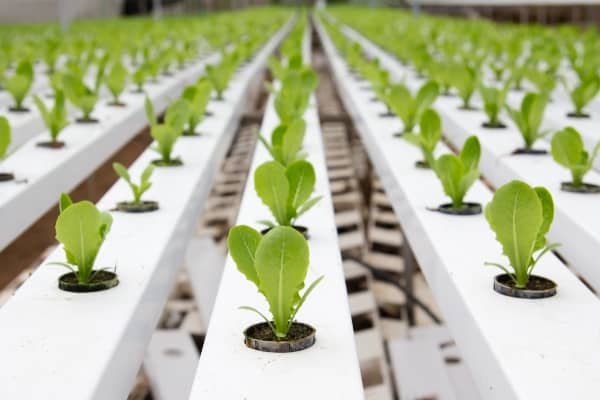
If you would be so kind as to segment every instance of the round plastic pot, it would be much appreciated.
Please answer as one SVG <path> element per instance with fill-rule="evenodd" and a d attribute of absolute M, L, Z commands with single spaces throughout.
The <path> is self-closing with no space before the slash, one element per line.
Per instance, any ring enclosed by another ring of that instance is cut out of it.
<path fill-rule="evenodd" d="M 99 123 L 99 120 L 95 118 L 91 117 L 86 117 L 88 118 L 82 117 L 76 119 L 76 122 L 80 124 L 95 124 Z"/>
<path fill-rule="evenodd" d="M 496 292 L 511 297 L 526 299 L 539 299 L 551 297 L 555 295 L 557 291 L 557 285 L 552 281 L 543 277 L 531 274 L 529 282 L 526 288 L 516 288 L 513 279 L 507 274 L 500 274 L 495 277 L 493 287 Z"/>
<path fill-rule="evenodd" d="M 454 208 L 451 203 L 446 203 L 439 206 L 435 211 L 438 211 L 444 214 L 460 216 L 464 216 L 475 215 L 481 214 L 482 210 L 481 204 L 477 203 L 468 202 L 464 202 L 460 208 Z"/>
<path fill-rule="evenodd" d="M 10 106 L 9 109 L 10 112 L 17 113 L 25 113 L 30 112 L 30 109 L 26 107 L 22 106 L 20 107 L 14 106 Z"/>
<path fill-rule="evenodd" d="M 544 155 L 548 154 L 548 151 L 543 149 L 522 148 L 521 148 L 514 150 L 512 154 L 515 155 Z"/>
<path fill-rule="evenodd" d="M 55 149 L 60 149 L 64 147 L 65 147 L 65 142 L 61 141 L 43 141 L 45 142 L 40 142 L 36 143 L 36 146 L 44 148 Z"/>
<path fill-rule="evenodd" d="M 590 115 L 586 113 L 580 112 L 582 113 L 572 112 L 571 112 L 567 114 L 568 119 L 569 118 L 585 119 L 589 119 L 590 117 Z"/>
<path fill-rule="evenodd" d="M 143 201 L 138 204 L 131 202 L 121 202 L 117 203 L 116 209 L 119 211 L 131 213 L 142 213 L 155 211 L 159 209 L 159 204 L 155 201 Z"/>
<path fill-rule="evenodd" d="M 108 106 L 113 107 L 118 107 L 123 108 L 127 106 L 127 104 L 123 102 L 116 102 L 112 101 L 108 103 Z"/>
<path fill-rule="evenodd" d="M 95 271 L 92 280 L 86 284 L 82 284 L 78 282 L 76 274 L 74 272 L 70 272 L 59 277 L 58 284 L 58 288 L 65 291 L 83 293 L 107 290 L 118 285 L 119 281 L 117 275 L 113 272 L 101 270 L 102 271 Z"/>
<path fill-rule="evenodd" d="M 415 167 L 421 169 L 431 169 L 431 168 L 428 162 L 423 160 L 420 160 L 415 162 Z"/>
<path fill-rule="evenodd" d="M 266 322 L 256 324 L 252 325 L 244 331 L 244 342 L 246 346 L 252 349 L 265 352 L 286 353 L 301 351 L 310 347 L 316 342 L 316 330 L 310 325 L 298 322 L 293 322 L 287 337 L 279 340 L 276 338 L 270 327 Z"/>
<path fill-rule="evenodd" d="M 304 226 L 293 225 L 292 227 L 297 231 L 303 235 L 305 239 L 309 240 L 308 228 Z M 272 229 L 274 229 L 271 227 L 269 228 L 264 229 L 259 232 L 263 235 L 265 235 Z"/>
<path fill-rule="evenodd" d="M 572 182 L 561 182 L 561 190 L 569 192 L 587 194 L 596 194 L 600 193 L 600 186 L 595 184 L 583 183 L 579 186 L 575 186 Z"/>
<path fill-rule="evenodd" d="M 159 167 L 175 167 L 182 166 L 183 164 L 182 159 L 181 161 L 178 157 L 177 159 L 173 159 L 169 161 L 165 161 L 161 159 L 152 160 L 152 164 Z"/>
<path fill-rule="evenodd" d="M 0 175 L 0 182 L 5 182 L 14 180 L 14 174 L 12 173 L 5 172 L 1 172 Z"/>
<path fill-rule="evenodd" d="M 483 124 L 482 122 L 482 127 L 489 129 L 505 129 L 507 126 L 501 122 L 495 123 L 497 124 L 492 124 L 488 122 L 484 122 Z"/>

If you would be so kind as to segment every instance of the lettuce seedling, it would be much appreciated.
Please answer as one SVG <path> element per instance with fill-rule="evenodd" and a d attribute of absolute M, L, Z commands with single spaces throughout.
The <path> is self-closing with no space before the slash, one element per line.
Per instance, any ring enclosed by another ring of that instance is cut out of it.
<path fill-rule="evenodd" d="M 80 284 L 89 284 L 97 270 L 94 270 L 94 264 L 98 253 L 112 225 L 112 218 L 109 213 L 100 211 L 94 204 L 88 201 L 73 203 L 68 194 L 62 193 L 60 200 L 60 212 L 55 225 L 56 238 L 63 246 L 67 261 L 56 263 L 65 267 L 74 272 Z"/>
<path fill-rule="evenodd" d="M 575 187 L 581 187 L 583 184 L 583 178 L 592 168 L 595 160 L 600 150 L 600 142 L 597 143 L 591 153 L 587 152 L 580 134 L 577 130 L 571 127 L 567 127 L 553 136 L 551 143 L 551 152 L 554 159 L 557 163 L 570 170 L 572 178 L 571 184 Z"/>
<path fill-rule="evenodd" d="M 18 65 L 13 76 L 5 79 L 4 84 L 5 89 L 10 93 L 15 103 L 9 110 L 19 112 L 28 111 L 28 109 L 23 106 L 23 101 L 30 90 L 34 79 L 34 71 L 31 62 L 27 61 L 21 61 Z"/>
<path fill-rule="evenodd" d="M 559 244 L 547 244 L 546 235 L 549 231 L 554 217 L 554 206 L 551 194 L 544 187 L 537 187 L 533 188 L 521 181 L 513 181 L 497 189 L 492 200 L 485 208 L 485 216 L 491 228 L 496 233 L 496 239 L 502 246 L 504 255 L 508 258 L 510 263 L 509 267 L 497 263 L 485 262 L 486 265 L 495 266 L 501 269 L 512 278 L 517 288 L 526 288 L 532 271 L 542 256 L 547 252 L 556 248 Z"/>
<path fill-rule="evenodd" d="M 529 93 L 523 98 L 520 109 L 514 109 L 509 106 L 505 106 L 509 115 L 519 129 L 525 144 L 525 149 L 530 150 L 537 139 L 544 137 L 547 133 L 540 130 L 547 102 L 546 96 L 542 94 Z"/>
<path fill-rule="evenodd" d="M 140 184 L 135 184 L 132 180 L 128 171 L 122 164 L 118 163 L 113 163 L 113 168 L 116 173 L 128 184 L 133 194 L 133 204 L 138 205 L 142 204 L 142 195 L 148 190 L 149 190 L 152 184 L 150 181 L 151 176 L 154 171 L 154 167 L 151 163 L 145 168 L 141 175 Z"/>
<path fill-rule="evenodd" d="M 289 70 L 285 78 L 281 83 L 281 88 L 275 97 L 274 106 L 280 120 L 283 124 L 287 124 L 297 119 L 301 119 L 308 107 L 311 93 L 315 90 L 318 85 L 318 78 L 315 72 L 308 67 L 298 71 L 293 71 Z"/>
<path fill-rule="evenodd" d="M 255 191 L 264 204 L 269 208 L 274 217 L 277 224 L 287 226 L 292 226 L 295 220 L 317 204 L 322 196 L 310 197 L 314 190 L 316 177 L 312 164 L 304 160 L 298 160 L 285 167 L 276 161 L 265 162 L 256 169 L 254 176 Z M 265 225 L 274 226 L 273 222 L 264 222 Z"/>
<path fill-rule="evenodd" d="M 403 84 L 393 85 L 388 96 L 388 105 L 394 114 L 401 118 L 404 126 L 404 133 L 410 133 L 421 119 L 422 114 L 430 107 L 439 95 L 439 88 L 437 84 L 431 80 L 422 85 L 414 97 L 407 86 Z"/>
<path fill-rule="evenodd" d="M 4 160 L 7 154 L 9 146 L 11 142 L 11 128 L 8 120 L 5 116 L 0 116 L 0 161 Z"/>
<path fill-rule="evenodd" d="M 459 209 L 464 206 L 464 198 L 468 190 L 479 177 L 480 173 L 478 167 L 481 152 L 479 140 L 476 136 L 471 136 L 466 140 L 462 150 L 458 156 L 453 154 L 446 154 L 437 159 L 434 164 L 434 170 L 442 184 L 445 194 L 452 199 L 452 208 Z"/>
<path fill-rule="evenodd" d="M 151 137 L 156 141 L 157 146 L 153 149 L 161 155 L 161 159 L 152 161 L 154 164 L 160 166 L 174 166 L 183 164 L 181 160 L 172 156 L 172 150 L 177 140 L 182 134 L 184 125 L 188 119 L 189 107 L 186 101 L 181 99 L 176 101 L 169 106 L 165 114 L 164 123 L 159 123 L 152 103 L 148 97 L 146 97 L 145 104 L 146 113 L 150 124 Z"/>
<path fill-rule="evenodd" d="M 570 96 L 571 101 L 574 107 L 574 111 L 568 114 L 568 116 L 577 118 L 588 117 L 588 115 L 584 112 L 584 108 L 595 98 L 600 90 L 600 76 L 596 75 L 593 75 L 580 82 L 576 87 L 570 89 L 568 83 L 563 79 L 563 83 Z"/>
<path fill-rule="evenodd" d="M 428 168 L 434 163 L 434 151 L 442 135 L 442 131 L 441 120 L 437 112 L 432 109 L 428 109 L 423 112 L 420 120 L 418 133 L 405 133 L 403 136 L 408 142 L 420 148 L 423 154 L 423 160 L 417 162 L 417 167 Z"/>
<path fill-rule="evenodd" d="M 480 77 L 479 70 L 468 65 L 459 65 L 453 69 L 453 73 L 451 78 L 453 86 L 455 87 L 463 103 L 461 108 L 467 110 L 472 110 L 471 100 L 480 82 Z"/>
<path fill-rule="evenodd" d="M 136 92 L 139 93 L 143 93 L 143 87 L 149 74 L 149 69 L 147 64 L 143 63 L 138 67 L 132 75 L 132 80 L 136 87 Z"/>
<path fill-rule="evenodd" d="M 322 276 L 312 282 L 301 296 L 300 292 L 304 287 L 310 259 L 309 247 L 305 238 L 293 228 L 282 226 L 275 227 L 264 236 L 249 226 L 239 225 L 231 229 L 228 236 L 228 247 L 232 258 L 236 264 L 239 271 L 251 282 L 255 284 L 258 290 L 265 298 L 269 306 L 272 318 L 267 318 L 263 313 L 252 307 L 245 306 L 240 308 L 255 312 L 265 320 L 278 339 L 285 339 L 298 312 L 308 296 L 323 278 Z"/>
<path fill-rule="evenodd" d="M 83 77 L 79 77 L 69 74 L 63 75 L 63 83 L 66 94 L 66 96 L 71 103 L 83 113 L 82 117 L 78 119 L 78 122 L 97 122 L 91 115 L 95 107 L 99 97 L 99 92 L 104 73 L 104 68 L 100 66 L 97 74 L 94 87 L 90 87 L 84 83 Z"/>
<path fill-rule="evenodd" d="M 270 143 L 260 134 L 259 139 L 267 149 L 274 160 L 286 167 L 293 162 L 305 157 L 301 152 L 302 146 L 304 139 L 306 127 L 306 123 L 302 119 L 298 119 L 287 125 L 283 124 L 278 126 L 273 130 Z"/>
<path fill-rule="evenodd" d="M 106 85 L 110 92 L 113 98 L 112 102 L 109 103 L 109 105 L 118 106 L 124 106 L 125 104 L 121 102 L 119 98 L 125 89 L 127 83 L 128 75 L 128 71 L 125 67 L 121 61 L 116 61 L 112 66 L 108 73 L 106 77 Z"/>
<path fill-rule="evenodd" d="M 206 76 L 212 84 L 217 96 L 217 100 L 223 100 L 223 94 L 228 86 L 230 78 L 232 76 L 238 61 L 238 55 L 236 51 L 229 53 L 224 53 L 221 62 L 217 65 L 210 65 L 206 66 Z"/>
<path fill-rule="evenodd" d="M 506 103 L 506 99 L 510 86 L 510 82 L 506 82 L 503 87 L 499 88 L 491 86 L 480 85 L 479 89 L 484 105 L 484 110 L 489 120 L 483 124 L 484 127 L 493 128 L 503 128 L 504 124 L 499 120 L 499 116 Z"/>
<path fill-rule="evenodd" d="M 187 129 L 183 132 L 184 136 L 192 136 L 196 135 L 195 129 L 202 120 L 206 114 L 206 109 L 209 102 L 212 90 L 212 86 L 208 80 L 202 77 L 195 85 L 188 86 L 184 91 L 181 98 L 188 102 L 189 113 L 187 123 Z"/>
<path fill-rule="evenodd" d="M 68 124 L 68 118 L 64 93 L 63 91 L 59 90 L 55 92 L 53 108 L 49 109 L 46 105 L 38 96 L 34 96 L 34 102 L 39 110 L 45 125 L 49 132 L 51 139 L 51 143 L 58 143 L 57 139 L 60 133 Z"/>

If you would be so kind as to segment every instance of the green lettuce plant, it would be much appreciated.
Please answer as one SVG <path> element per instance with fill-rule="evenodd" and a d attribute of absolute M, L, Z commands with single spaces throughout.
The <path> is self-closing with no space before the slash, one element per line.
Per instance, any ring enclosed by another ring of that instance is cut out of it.
<path fill-rule="evenodd" d="M 452 208 L 459 209 L 463 207 L 464 203 L 464 198 L 467 192 L 473 184 L 479 177 L 480 173 L 478 167 L 481 151 L 479 141 L 476 136 L 471 136 L 465 142 L 462 150 L 459 155 L 449 154 L 444 154 L 435 161 L 433 169 L 441 182 L 445 193 L 452 201 Z"/>
<path fill-rule="evenodd" d="M 488 122 L 484 123 L 484 127 L 495 128 L 501 128 L 505 125 L 499 120 L 499 116 L 506 103 L 506 98 L 510 87 L 510 83 L 506 82 L 503 87 L 499 88 L 491 86 L 480 85 L 479 89 L 484 105 L 484 110 L 488 118 Z"/>
<path fill-rule="evenodd" d="M 11 142 L 11 128 L 8 120 L 5 116 L 0 116 L 0 162 L 5 159 Z"/>
<path fill-rule="evenodd" d="M 569 88 L 567 81 L 563 80 L 565 88 L 569 92 L 570 98 L 574 108 L 574 111 L 568 114 L 568 116 L 578 118 L 589 116 L 584 111 L 584 109 L 597 95 L 600 90 L 600 76 L 596 75 L 593 75 L 586 78 L 573 88 Z"/>
<path fill-rule="evenodd" d="M 403 136 L 408 142 L 418 147 L 421 151 L 423 155 L 423 160 L 417 162 L 417 167 L 428 168 L 434 163 L 434 152 L 436 147 L 442 136 L 442 129 L 441 120 L 437 112 L 432 109 L 428 109 L 423 112 L 420 120 L 418 133 L 405 133 Z"/>
<path fill-rule="evenodd" d="M 136 93 L 143 93 L 143 88 L 149 74 L 149 69 L 147 63 L 142 63 L 133 73 L 131 77 L 134 84 L 136 88 Z"/>
<path fill-rule="evenodd" d="M 160 154 L 161 159 L 152 161 L 154 165 L 161 166 L 175 166 L 182 165 L 181 159 L 172 155 L 173 148 L 177 140 L 182 134 L 184 125 L 188 119 L 189 107 L 186 101 L 181 99 L 176 101 L 169 106 L 165 114 L 164 123 L 159 123 L 152 103 L 148 97 L 146 97 L 145 104 L 146 113 L 150 124 L 151 137 L 156 141 L 155 151 Z"/>
<path fill-rule="evenodd" d="M 480 79 L 479 71 L 474 67 L 467 65 L 458 65 L 452 71 L 451 80 L 452 84 L 456 89 L 463 103 L 461 108 L 465 110 L 472 110 L 471 101 L 472 98 L 479 85 Z"/>
<path fill-rule="evenodd" d="M 586 150 L 581 136 L 577 130 L 571 127 L 568 127 L 563 130 L 556 133 L 553 137 L 551 143 L 551 152 L 554 159 L 557 163 L 570 170 L 572 178 L 571 186 L 580 187 L 584 185 L 583 180 L 584 176 L 592 169 L 595 160 L 600 150 L 600 142 L 596 143 L 590 155 Z"/>
<path fill-rule="evenodd" d="M 3 85 L 5 88 L 11 95 L 14 101 L 14 104 L 10 110 L 19 112 L 28 111 L 23 105 L 24 100 L 31 88 L 34 77 L 34 73 L 32 65 L 30 61 L 21 61 L 17 67 L 14 74 L 10 77 L 4 80 Z"/>
<path fill-rule="evenodd" d="M 487 262 L 484 264 L 498 267 L 512 278 L 516 288 L 526 288 L 533 270 L 540 259 L 545 253 L 556 248 L 559 244 L 548 244 L 546 238 L 551 226 L 554 215 L 554 206 L 551 194 L 544 187 L 537 187 L 533 188 L 521 181 L 513 181 L 497 189 L 492 200 L 485 208 L 485 216 L 491 228 L 495 232 L 497 241 L 502 245 L 503 253 L 509 260 L 509 267 L 498 263 Z"/>
<path fill-rule="evenodd" d="M 68 194 L 62 193 L 60 200 L 60 212 L 55 225 L 56 238 L 63 246 L 66 257 L 66 262 L 53 263 L 64 266 L 75 274 L 80 284 L 89 284 L 99 270 L 94 269 L 95 260 L 102 245 L 112 225 L 112 216 L 108 213 L 99 211 L 94 204 L 88 201 L 73 203 Z"/>
<path fill-rule="evenodd" d="M 271 318 L 266 317 L 263 313 L 252 307 L 245 306 L 240 308 L 255 312 L 266 321 L 278 340 L 285 339 L 299 311 L 309 295 L 323 278 L 323 275 L 311 283 L 301 296 L 300 292 L 304 287 L 310 259 L 309 247 L 306 239 L 292 228 L 283 226 L 275 227 L 264 236 L 249 226 L 239 225 L 230 230 L 228 237 L 228 246 L 231 256 L 235 262 L 239 271 L 251 282 L 255 284 L 258 290 L 266 298 L 271 314 Z"/>
<path fill-rule="evenodd" d="M 289 124 L 291 121 L 302 118 L 309 104 L 310 95 L 316 88 L 318 84 L 318 77 L 312 69 L 306 68 L 299 71 L 289 71 L 284 79 L 281 83 L 281 88 L 275 96 L 274 107 L 279 117 L 280 121 L 284 124 Z"/>
<path fill-rule="evenodd" d="M 312 164 L 304 160 L 298 160 L 285 167 L 276 161 L 265 162 L 256 169 L 254 176 L 255 191 L 264 204 L 269 208 L 278 225 L 292 226 L 298 218 L 317 204 L 321 196 L 311 197 L 314 190 L 316 177 Z M 271 228 L 275 223 L 268 221 L 260 221 Z"/>
<path fill-rule="evenodd" d="M 116 61 L 112 66 L 108 72 L 105 81 L 105 83 L 111 94 L 113 98 L 109 105 L 118 106 L 124 106 L 125 104 L 120 101 L 120 97 L 124 90 L 127 84 L 128 76 L 128 71 L 121 61 Z"/>
<path fill-rule="evenodd" d="M 272 133 L 270 142 L 260 134 L 259 139 L 267 149 L 274 160 L 286 167 L 293 162 L 303 158 L 304 156 L 301 151 L 306 129 L 306 123 L 301 119 L 297 119 L 288 125 L 282 124 L 276 127 Z"/>
<path fill-rule="evenodd" d="M 131 190 L 133 195 L 133 199 L 132 204 L 137 205 L 142 205 L 142 198 L 143 194 L 149 190 L 152 185 L 150 179 L 154 171 L 154 166 L 151 164 L 147 166 L 144 170 L 141 175 L 139 184 L 134 183 L 126 167 L 119 163 L 113 163 L 113 168 L 116 173 L 128 184 Z"/>
<path fill-rule="evenodd" d="M 34 96 L 34 102 L 39 110 L 45 125 L 49 132 L 52 144 L 58 144 L 58 136 L 68 124 L 68 117 L 64 93 L 60 89 L 55 93 L 54 100 L 54 104 L 52 108 L 48 108 L 44 102 L 37 96 Z"/>
<path fill-rule="evenodd" d="M 510 117 L 518 127 L 524 141 L 526 151 L 530 150 L 537 140 L 545 136 L 548 133 L 541 131 L 541 126 L 543 119 L 544 113 L 547 103 L 546 95 L 534 93 L 529 93 L 523 98 L 520 109 L 515 109 L 508 106 L 506 108 Z"/>
<path fill-rule="evenodd" d="M 420 120 L 422 115 L 433 103 L 439 95 L 439 89 L 438 84 L 432 81 L 428 81 L 420 87 L 420 88 L 414 97 L 406 85 L 402 84 L 393 85 L 390 91 L 388 99 L 388 105 L 392 112 L 398 116 L 402 120 L 404 127 L 403 134 L 412 132 L 417 124 Z"/>
<path fill-rule="evenodd" d="M 76 121 L 85 123 L 90 122 L 97 122 L 92 116 L 99 97 L 99 92 L 104 73 L 103 68 L 99 68 L 98 72 L 96 76 L 95 83 L 93 87 L 88 86 L 84 81 L 82 76 L 79 78 L 73 75 L 67 74 L 63 76 L 63 83 L 67 99 L 77 108 L 82 112 L 82 117 Z"/>
<path fill-rule="evenodd" d="M 208 80 L 202 77 L 195 85 L 188 86 L 183 92 L 182 97 L 188 104 L 189 114 L 188 113 L 187 128 L 182 135 L 187 136 L 193 136 L 198 134 L 194 131 L 198 125 L 203 119 L 206 114 L 206 109 L 209 102 L 212 90 L 212 86 Z"/>

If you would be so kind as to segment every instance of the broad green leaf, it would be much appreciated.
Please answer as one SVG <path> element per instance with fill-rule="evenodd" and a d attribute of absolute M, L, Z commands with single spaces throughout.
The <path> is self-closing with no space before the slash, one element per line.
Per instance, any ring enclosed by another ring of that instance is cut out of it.
<path fill-rule="evenodd" d="M 131 179 L 128 170 L 122 164 L 115 162 L 112 166 L 116 173 L 128 183 L 131 183 Z"/>
<path fill-rule="evenodd" d="M 274 228 L 265 235 L 257 249 L 255 256 L 255 265 L 260 284 L 260 290 L 266 297 L 272 314 L 277 336 L 284 338 L 287 334 L 290 320 L 298 303 L 299 291 L 303 288 L 309 264 L 309 250 L 307 242 L 301 234 L 291 227 L 280 226 Z"/>
<path fill-rule="evenodd" d="M 539 229 L 536 242 L 534 247 L 534 251 L 542 249 L 546 244 L 546 240 L 545 235 L 549 232 L 551 225 L 553 221 L 554 213 L 554 206 L 552 197 L 548 190 L 542 187 L 535 187 L 534 189 L 540 201 L 542 208 L 543 222 Z"/>
<path fill-rule="evenodd" d="M 290 223 L 287 212 L 287 208 L 290 186 L 287 179 L 285 167 L 275 161 L 262 163 L 255 171 L 254 177 L 255 191 L 265 205 L 270 209 L 278 224 L 283 225 L 289 225 Z"/>
<path fill-rule="evenodd" d="M 238 225 L 231 229 L 228 235 L 227 242 L 229 251 L 239 270 L 246 278 L 252 282 L 259 288 L 260 284 L 255 265 L 255 257 L 256 251 L 263 236 L 251 227 L 244 225 Z"/>
<path fill-rule="evenodd" d="M 470 136 L 465 142 L 462 149 L 460 154 L 460 158 L 466 171 L 470 170 L 477 169 L 479 164 L 481 151 L 480 143 L 477 136 Z"/>
<path fill-rule="evenodd" d="M 313 166 L 309 162 L 302 160 L 291 163 L 287 168 L 286 173 L 287 179 L 289 183 L 289 194 L 287 204 L 289 212 L 294 217 L 297 209 L 309 199 L 314 189 L 316 177 Z"/>

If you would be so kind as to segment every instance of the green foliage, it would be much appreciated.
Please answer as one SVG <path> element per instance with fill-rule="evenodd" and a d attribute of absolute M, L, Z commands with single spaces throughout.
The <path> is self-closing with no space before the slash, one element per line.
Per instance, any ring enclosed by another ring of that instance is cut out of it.
<path fill-rule="evenodd" d="M 63 84 L 67 99 L 83 113 L 83 120 L 88 120 L 92 119 L 91 115 L 98 101 L 100 87 L 104 74 L 104 67 L 100 66 L 96 78 L 94 87 L 89 87 L 84 81 L 83 76 L 79 77 L 68 73 L 63 76 Z"/>
<path fill-rule="evenodd" d="M 280 120 L 284 124 L 288 124 L 295 120 L 302 118 L 309 104 L 310 95 L 316 88 L 318 84 L 318 78 L 315 72 L 309 68 L 304 68 L 299 70 L 288 70 L 284 80 L 281 83 L 281 88 L 275 97 L 274 106 Z"/>
<path fill-rule="evenodd" d="M 505 105 L 510 84 L 508 81 L 501 89 L 493 86 L 489 86 L 481 85 L 479 90 L 484 104 L 484 110 L 489 119 L 487 123 L 492 127 L 501 126 L 501 123 L 499 119 L 499 115 Z"/>
<path fill-rule="evenodd" d="M 240 225 L 230 230 L 228 237 L 228 247 L 231 255 L 241 273 L 250 281 L 255 284 L 258 290 L 266 298 L 272 317 L 272 321 L 263 316 L 259 311 L 249 307 L 242 307 L 256 312 L 264 318 L 273 331 L 277 338 L 284 339 L 287 335 L 290 328 L 298 312 L 308 296 L 323 277 L 316 279 L 301 296 L 300 292 L 304 287 L 310 259 L 309 247 L 305 238 L 293 228 L 282 226 L 276 227 L 271 230 L 263 237 L 255 230 L 248 226 Z"/>
<path fill-rule="evenodd" d="M 434 170 L 442 184 L 445 194 L 451 198 L 453 208 L 458 209 L 462 207 L 466 193 L 480 175 L 478 167 L 480 156 L 480 144 L 476 136 L 471 136 L 466 140 L 460 155 L 448 154 L 443 155 L 434 162 Z"/>
<path fill-rule="evenodd" d="M 42 116 L 44 123 L 50 134 L 51 140 L 52 142 L 56 142 L 60 132 L 69 124 L 64 93 L 60 90 L 55 92 L 54 105 L 50 110 L 43 101 L 38 96 L 34 96 L 34 102 L 39 110 L 39 111 Z"/>
<path fill-rule="evenodd" d="M 584 115 L 584 109 L 596 96 L 600 90 L 600 76 L 596 75 L 587 77 L 572 89 L 569 89 L 568 85 L 565 81 L 565 86 L 570 95 L 571 101 L 575 109 L 573 113 L 577 116 L 581 116 Z"/>
<path fill-rule="evenodd" d="M 529 93 L 523 98 L 520 109 L 514 109 L 508 106 L 506 107 L 509 115 L 519 129 L 525 144 L 525 148 L 529 149 L 532 147 L 536 140 L 546 135 L 546 133 L 540 130 L 547 102 L 546 96 L 542 94 Z"/>
<path fill-rule="evenodd" d="M 552 245 L 547 244 L 546 235 L 550 229 L 554 215 L 554 206 L 552 197 L 546 189 L 541 187 L 533 188 L 521 181 L 512 181 L 497 190 L 492 200 L 485 208 L 485 216 L 491 228 L 496 233 L 496 239 L 502 246 L 504 255 L 509 259 L 510 268 L 497 263 L 485 263 L 488 265 L 497 266 L 510 275 L 514 281 L 517 288 L 526 288 L 533 269 L 543 254 L 557 247 L 556 243 Z M 535 252 L 539 252 L 535 258 Z"/>
<path fill-rule="evenodd" d="M 98 253 L 112 225 L 112 218 L 110 214 L 97 209 L 95 205 L 88 201 L 73 203 L 66 193 L 62 193 L 60 201 L 60 214 L 55 224 L 56 238 L 63 246 L 67 261 L 66 266 L 76 268 L 75 272 L 79 283 L 84 284 L 89 283 L 94 273 L 94 264 Z"/>
<path fill-rule="evenodd" d="M 303 158 L 301 151 L 306 129 L 306 124 L 301 118 L 293 121 L 288 125 L 283 124 L 278 126 L 273 130 L 270 144 L 264 136 L 259 136 L 259 139 L 267 149 L 274 160 L 285 166 L 287 166 L 295 161 Z"/>
<path fill-rule="evenodd" d="M 408 88 L 403 84 L 393 85 L 390 91 L 388 99 L 388 105 L 392 112 L 402 119 L 404 126 L 404 133 L 408 133 L 412 132 L 417 123 L 420 121 L 423 114 L 433 103 L 439 95 L 439 89 L 438 84 L 432 81 L 428 81 L 420 88 L 414 97 Z"/>
<path fill-rule="evenodd" d="M 112 66 L 107 75 L 106 80 L 106 85 L 113 97 L 113 104 L 120 104 L 119 96 L 123 93 L 126 86 L 128 77 L 128 71 L 125 67 L 121 61 L 116 61 Z"/>
<path fill-rule="evenodd" d="M 403 136 L 408 142 L 420 148 L 423 154 L 425 164 L 431 166 L 434 162 L 434 151 L 442 135 L 442 131 L 441 120 L 437 112 L 432 109 L 427 109 L 422 114 L 420 121 L 418 133 L 405 133 Z"/>
<path fill-rule="evenodd" d="M 138 67 L 132 75 L 132 80 L 136 87 L 139 92 L 143 91 L 143 86 L 149 74 L 149 70 L 148 65 L 144 63 Z"/>
<path fill-rule="evenodd" d="M 113 169 L 120 177 L 126 181 L 130 188 L 132 192 L 134 198 L 132 203 L 140 205 L 142 196 L 146 191 L 150 189 L 151 185 L 150 179 L 154 170 L 154 166 L 151 164 L 146 167 L 142 173 L 140 179 L 139 185 L 133 182 L 128 171 L 122 164 L 118 163 L 113 163 Z"/>
<path fill-rule="evenodd" d="M 600 142 L 596 144 L 591 154 L 586 151 L 582 138 L 578 131 L 571 127 L 567 127 L 553 136 L 551 143 L 551 150 L 554 160 L 559 164 L 570 170 L 572 177 L 572 185 L 578 187 L 583 184 L 583 178 L 591 169 L 600 149 Z"/>
<path fill-rule="evenodd" d="M 23 109 L 23 102 L 32 85 L 34 77 L 34 73 L 32 65 L 30 61 L 21 61 L 18 65 L 12 77 L 6 78 L 3 84 L 6 89 L 11 95 L 15 103 L 15 109 Z"/>
<path fill-rule="evenodd" d="M 8 120 L 6 117 L 0 116 L 0 162 L 4 159 L 7 153 L 9 146 L 11 142 L 11 128 Z"/>
<path fill-rule="evenodd" d="M 480 74 L 477 68 L 467 65 L 458 65 L 451 70 L 452 74 L 451 79 L 452 84 L 456 89 L 463 102 L 463 109 L 471 109 L 471 100 L 473 95 L 477 89 L 480 81 Z"/>
<path fill-rule="evenodd" d="M 206 76 L 212 84 L 214 90 L 216 91 L 218 100 L 222 100 L 224 92 L 228 86 L 230 80 L 238 64 L 238 53 L 234 51 L 229 53 L 223 53 L 221 62 L 217 65 L 210 65 L 206 66 Z"/>
<path fill-rule="evenodd" d="M 153 149 L 160 154 L 163 163 L 170 164 L 177 160 L 172 155 L 173 148 L 177 140 L 182 134 L 184 125 L 188 119 L 189 107 L 186 101 L 181 99 L 176 101 L 169 106 L 165 114 L 164 123 L 160 124 L 157 119 L 152 102 L 147 96 L 145 102 L 146 113 L 150 124 L 151 136 L 156 141 L 157 147 Z"/>
<path fill-rule="evenodd" d="M 291 226 L 294 221 L 318 203 L 321 197 L 311 197 L 314 190 L 316 177 L 312 164 L 304 160 L 298 160 L 285 167 L 276 161 L 271 161 L 263 163 L 255 170 L 254 179 L 255 191 L 262 201 L 270 210 L 278 225 Z"/>
<path fill-rule="evenodd" d="M 195 85 L 188 86 L 183 92 L 182 97 L 188 104 L 189 113 L 187 123 L 187 129 L 184 134 L 187 135 L 195 135 L 195 129 L 205 116 L 207 106 L 210 100 L 212 87 L 209 81 L 202 77 Z"/>

